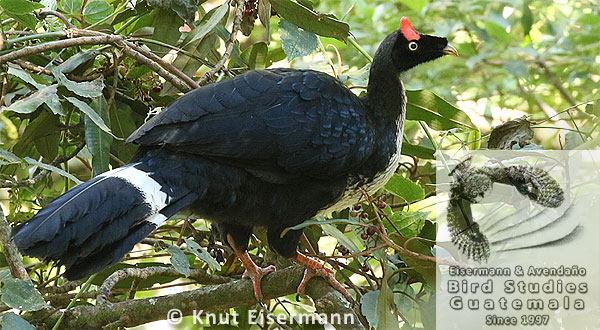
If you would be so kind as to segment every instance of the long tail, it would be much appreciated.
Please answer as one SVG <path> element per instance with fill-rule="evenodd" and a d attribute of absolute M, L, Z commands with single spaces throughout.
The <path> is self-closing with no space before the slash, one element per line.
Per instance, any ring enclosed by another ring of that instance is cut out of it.
<path fill-rule="evenodd" d="M 184 185 L 179 184 L 185 174 L 180 162 L 169 158 L 169 155 L 160 151 L 155 151 L 135 162 L 103 174 L 70 190 L 50 203 L 27 222 L 16 227 L 13 231 L 13 240 L 22 253 L 30 256 L 57 261 L 66 267 L 65 277 L 71 280 L 83 278 L 117 262 L 139 242 L 168 218 L 199 197 Z"/>

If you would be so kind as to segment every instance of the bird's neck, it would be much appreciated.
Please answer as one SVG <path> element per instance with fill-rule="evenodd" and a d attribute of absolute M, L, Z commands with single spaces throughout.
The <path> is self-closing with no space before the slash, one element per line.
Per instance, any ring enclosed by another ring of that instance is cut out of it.
<path fill-rule="evenodd" d="M 360 169 L 361 177 L 374 184 L 373 189 L 378 188 L 387 181 L 397 166 L 397 158 L 400 152 L 406 100 L 404 89 L 396 70 L 389 63 L 385 63 L 386 57 L 376 55 L 375 60 L 371 66 L 368 90 L 366 98 L 368 107 L 369 116 L 375 128 L 376 142 L 371 156 Z"/>
<path fill-rule="evenodd" d="M 371 67 L 367 92 L 367 96 L 370 112 L 375 118 L 379 118 L 388 121 L 401 121 L 404 115 L 406 99 L 404 89 L 399 75 L 390 63 L 385 63 L 375 60 Z"/>

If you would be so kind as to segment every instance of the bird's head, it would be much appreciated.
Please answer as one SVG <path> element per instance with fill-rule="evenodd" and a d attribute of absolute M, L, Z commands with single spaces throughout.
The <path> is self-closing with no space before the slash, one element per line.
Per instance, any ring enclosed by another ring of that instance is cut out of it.
<path fill-rule="evenodd" d="M 449 44 L 447 38 L 421 34 L 415 31 L 407 17 L 401 17 L 400 28 L 387 36 L 378 49 L 378 53 L 381 52 L 387 53 L 380 57 L 391 59 L 393 66 L 399 73 L 410 69 L 422 63 L 434 60 L 445 55 L 453 55 L 458 56 L 457 50 Z"/>

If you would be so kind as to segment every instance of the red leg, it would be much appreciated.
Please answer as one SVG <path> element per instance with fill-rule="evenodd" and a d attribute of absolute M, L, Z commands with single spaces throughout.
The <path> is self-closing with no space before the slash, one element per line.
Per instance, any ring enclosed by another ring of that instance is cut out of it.
<path fill-rule="evenodd" d="M 253 281 L 254 292 L 255 296 L 258 301 L 263 301 L 263 297 L 261 289 L 260 284 L 262 277 L 271 272 L 275 271 L 275 266 L 272 265 L 265 268 L 261 268 L 254 263 L 246 251 L 243 252 L 237 249 L 230 235 L 226 235 L 229 243 L 233 249 L 236 255 L 245 267 L 246 269 L 241 278 L 249 278 Z"/>
<path fill-rule="evenodd" d="M 328 282 L 338 291 L 344 295 L 348 301 L 352 302 L 353 300 L 352 296 L 348 292 L 335 278 L 333 270 L 328 269 L 323 266 L 318 260 L 308 257 L 298 252 L 297 256 L 291 260 L 306 268 L 303 278 L 300 284 L 297 289 L 298 294 L 302 294 L 308 281 L 315 276 L 320 276 L 325 277 Z"/>

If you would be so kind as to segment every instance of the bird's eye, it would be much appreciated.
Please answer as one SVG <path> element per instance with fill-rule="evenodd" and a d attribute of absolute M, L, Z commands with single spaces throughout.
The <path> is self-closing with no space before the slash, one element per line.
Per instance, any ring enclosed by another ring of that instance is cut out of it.
<path fill-rule="evenodd" d="M 413 41 L 409 43 L 408 46 L 411 51 L 414 51 L 418 49 L 418 45 L 417 42 Z"/>

